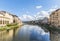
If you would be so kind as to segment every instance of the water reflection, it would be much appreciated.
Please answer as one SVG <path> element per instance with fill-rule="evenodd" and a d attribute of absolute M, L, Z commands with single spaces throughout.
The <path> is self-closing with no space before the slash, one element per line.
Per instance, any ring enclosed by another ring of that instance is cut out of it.
<path fill-rule="evenodd" d="M 50 41 L 49 38 L 49 32 L 45 33 L 43 29 L 41 29 L 41 27 L 34 25 L 36 26 L 32 25 L 25 25 L 19 28 L 13 29 L 12 29 L 8 31 L 4 30 L 6 31 L 0 31 L 0 41 Z"/>
<path fill-rule="evenodd" d="M 0 41 L 12 41 L 13 37 L 13 30 L 8 31 L 4 30 L 5 31 L 0 31 Z"/>
<path fill-rule="evenodd" d="M 16 37 L 15 41 L 50 41 L 49 38 L 50 40 L 49 36 L 49 32 L 45 33 L 43 29 L 42 29 L 38 26 L 29 25 L 25 25 L 20 28 L 19 29 L 17 34 Z"/>

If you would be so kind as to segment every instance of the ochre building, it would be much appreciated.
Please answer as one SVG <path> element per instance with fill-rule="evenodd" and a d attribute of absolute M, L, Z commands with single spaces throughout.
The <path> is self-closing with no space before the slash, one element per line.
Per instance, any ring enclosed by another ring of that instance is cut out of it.
<path fill-rule="evenodd" d="M 50 24 L 57 27 L 60 27 L 60 9 L 56 9 L 58 10 L 53 11 L 50 16 L 49 21 Z"/>

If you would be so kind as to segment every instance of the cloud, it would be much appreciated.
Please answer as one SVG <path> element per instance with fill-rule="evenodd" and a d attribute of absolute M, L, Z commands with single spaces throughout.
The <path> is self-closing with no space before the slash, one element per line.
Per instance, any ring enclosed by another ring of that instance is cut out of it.
<path fill-rule="evenodd" d="M 43 10 L 39 12 L 38 11 L 36 15 L 33 15 L 37 18 L 36 19 L 47 17 L 49 18 L 49 16 L 51 13 L 51 12 L 55 11 L 58 7 L 58 5 L 56 5 L 51 8 L 45 11 L 46 10 Z M 42 8 L 42 6 L 36 6 L 37 9 Z"/>
<path fill-rule="evenodd" d="M 42 19 L 45 17 L 48 17 L 49 15 L 47 11 L 39 11 L 41 12 L 37 12 L 37 14 L 32 16 L 30 15 L 25 14 L 19 18 L 22 20 L 25 21 L 35 20 Z"/>
<path fill-rule="evenodd" d="M 57 5 L 52 6 L 53 9 L 56 9 L 60 7 Z"/>
<path fill-rule="evenodd" d="M 50 13 L 54 11 L 60 7 L 57 5 L 56 5 L 54 6 L 47 11 L 48 12 Z"/>
<path fill-rule="evenodd" d="M 38 21 L 38 19 L 43 19 L 45 17 L 49 17 L 49 16 L 48 12 L 43 10 L 44 11 L 36 12 L 38 13 L 35 15 L 34 15 Z"/>
<path fill-rule="evenodd" d="M 30 15 L 25 14 L 19 18 L 22 20 L 25 21 L 35 20 L 42 19 L 45 17 L 49 17 L 49 15 L 47 11 L 39 11 L 41 12 L 37 12 L 37 14 L 32 16 Z"/>
<path fill-rule="evenodd" d="M 33 16 L 25 14 L 19 18 L 22 20 L 25 21 L 36 20 L 43 19 L 44 17 L 48 17 L 48 19 L 50 14 L 52 14 L 50 13 L 56 10 L 58 6 L 56 5 L 55 4 L 54 8 L 51 8 L 45 11 L 45 10 L 40 11 L 38 12 L 34 15 Z M 36 8 L 41 8 L 43 6 L 36 6 Z M 26 12 L 29 13 L 29 11 Z"/>
<path fill-rule="evenodd" d="M 21 16 L 20 18 L 22 21 L 26 21 L 35 20 L 35 18 L 33 16 L 25 14 L 26 15 Z"/>
<path fill-rule="evenodd" d="M 54 8 L 58 8 L 60 6 L 56 5 L 55 4 Z"/>
<path fill-rule="evenodd" d="M 43 15 L 43 17 L 47 17 L 49 15 L 47 11 L 41 11 L 41 12 Z"/>
<path fill-rule="evenodd" d="M 35 7 L 38 9 L 42 8 L 42 6 L 40 5 Z"/>
<path fill-rule="evenodd" d="M 49 8 L 48 12 L 52 12 L 56 10 L 55 8 L 53 9 L 54 8 L 50 9 Z"/>

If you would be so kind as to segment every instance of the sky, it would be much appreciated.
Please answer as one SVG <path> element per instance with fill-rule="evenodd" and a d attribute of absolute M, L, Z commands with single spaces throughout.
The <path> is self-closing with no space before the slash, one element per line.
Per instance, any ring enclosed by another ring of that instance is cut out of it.
<path fill-rule="evenodd" d="M 40 19 L 38 18 L 44 17 L 48 17 L 49 16 L 49 12 L 53 11 L 59 8 L 60 8 L 60 0 L 0 0 L 0 12 L 1 10 L 9 12 L 16 15 L 21 19 L 24 20 L 24 19 L 29 20 Z"/>

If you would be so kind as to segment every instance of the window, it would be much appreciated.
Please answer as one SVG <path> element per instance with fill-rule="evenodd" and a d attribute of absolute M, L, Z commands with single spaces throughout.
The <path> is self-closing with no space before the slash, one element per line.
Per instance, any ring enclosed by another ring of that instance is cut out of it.
<path fill-rule="evenodd" d="M 0 24 L 2 24 L 2 21 L 0 19 Z"/>
<path fill-rule="evenodd" d="M 5 24 L 9 24 L 9 21 L 5 21 Z"/>
<path fill-rule="evenodd" d="M 2 23 L 6 24 L 9 24 L 9 21 L 5 21 Z"/>
<path fill-rule="evenodd" d="M 9 24 L 9 21 L 7 21 L 7 24 Z"/>
<path fill-rule="evenodd" d="M 3 24 L 5 24 L 4 21 L 3 19 Z"/>

